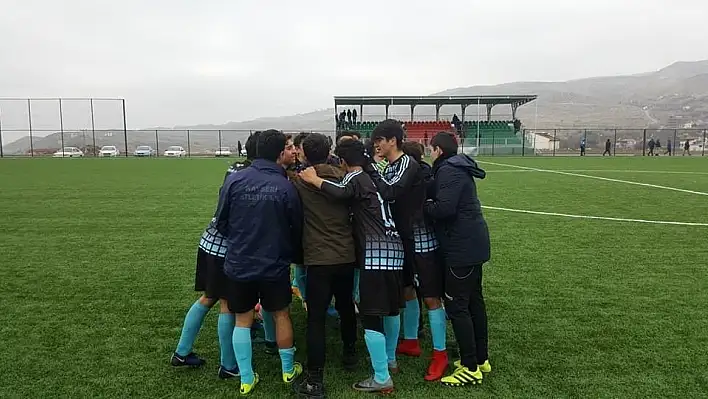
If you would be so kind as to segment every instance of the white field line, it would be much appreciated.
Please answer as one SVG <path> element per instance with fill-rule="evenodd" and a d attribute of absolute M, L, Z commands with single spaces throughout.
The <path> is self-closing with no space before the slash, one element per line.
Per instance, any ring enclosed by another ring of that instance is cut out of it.
<path fill-rule="evenodd" d="M 708 196 L 708 193 L 704 192 L 683 189 L 672 187 L 630 181 L 583 174 L 569 172 L 565 172 L 556 170 L 542 169 L 509 164 L 498 163 L 486 161 L 479 161 L 480 163 L 484 163 L 492 165 L 515 168 L 534 171 L 558 174 L 563 175 L 573 176 L 613 182 L 649 187 L 668 190 L 687 193 L 699 195 Z"/>
<path fill-rule="evenodd" d="M 553 170 L 559 172 L 596 172 L 600 173 L 604 172 L 613 173 L 636 173 L 659 174 L 676 174 L 699 175 L 703 175 L 708 176 L 708 172 L 684 171 L 663 171 L 641 170 L 621 170 L 599 169 L 563 169 L 561 170 Z M 487 172 L 499 173 L 526 172 L 540 172 L 537 170 L 513 169 L 503 169 L 497 170 L 491 169 L 493 170 L 484 170 Z"/>
<path fill-rule="evenodd" d="M 637 219 L 619 218 L 607 217 L 584 215 L 564 214 L 565 213 L 546 212 L 527 210 L 508 208 L 489 206 L 481 206 L 485 209 L 510 212 L 549 216 L 563 217 L 581 219 L 607 220 L 612 221 L 641 223 L 652 224 L 677 225 L 688 226 L 701 226 L 708 227 L 708 223 L 688 222 L 664 221 Z"/>

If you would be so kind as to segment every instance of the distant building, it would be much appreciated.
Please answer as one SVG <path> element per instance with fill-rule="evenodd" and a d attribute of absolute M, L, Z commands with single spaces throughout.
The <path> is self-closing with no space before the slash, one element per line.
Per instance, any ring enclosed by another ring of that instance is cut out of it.
<path fill-rule="evenodd" d="M 532 143 L 533 149 L 541 151 L 549 151 L 558 150 L 560 147 L 560 140 L 556 138 L 552 135 L 545 132 L 534 132 L 529 134 L 531 137 L 526 138 Z"/>

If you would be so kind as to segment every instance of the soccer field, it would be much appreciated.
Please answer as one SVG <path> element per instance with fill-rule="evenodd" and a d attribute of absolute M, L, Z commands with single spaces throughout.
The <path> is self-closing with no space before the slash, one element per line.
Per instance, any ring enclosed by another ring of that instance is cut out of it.
<path fill-rule="evenodd" d="M 393 377 L 398 398 L 551 397 L 701 397 L 708 389 L 708 157 L 657 157 L 600 158 L 596 157 L 516 158 L 479 158 L 489 175 L 477 185 L 487 217 L 492 237 L 492 259 L 485 267 L 485 285 L 490 334 L 490 359 L 494 370 L 479 387 L 449 388 L 423 381 L 427 359 L 401 359 L 402 374 Z M 218 398 L 238 396 L 238 382 L 216 379 L 219 358 L 215 311 L 208 315 L 194 349 L 209 361 L 203 369 L 173 369 L 168 363 L 178 339 L 185 312 L 198 295 L 193 292 L 195 254 L 199 236 L 212 215 L 227 161 L 208 159 L 0 159 L 0 397 L 191 397 Z M 360 371 L 350 374 L 340 370 L 338 331 L 331 327 L 326 376 L 328 395 L 333 398 L 363 397 L 349 387 L 370 372 L 365 348 L 360 338 Z M 291 390 L 281 382 L 279 358 L 263 355 L 261 346 L 255 346 L 254 368 L 262 377 L 253 398 L 274 398 L 289 395 Z M 303 346 L 305 318 L 298 301 L 293 303 L 296 340 Z M 295 358 L 304 363 L 305 350 L 301 347 Z M 585 216 L 626 220 L 590 219 Z"/>

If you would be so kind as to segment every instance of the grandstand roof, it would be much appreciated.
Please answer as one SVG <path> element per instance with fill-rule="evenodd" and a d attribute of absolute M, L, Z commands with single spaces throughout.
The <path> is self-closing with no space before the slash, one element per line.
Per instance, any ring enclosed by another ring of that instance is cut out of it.
<path fill-rule="evenodd" d="M 344 105 L 352 106 L 355 105 L 453 105 L 468 104 L 466 105 L 481 104 L 486 105 L 511 104 L 522 105 L 536 99 L 538 95 L 485 95 L 483 96 L 334 96 L 335 106 Z"/>

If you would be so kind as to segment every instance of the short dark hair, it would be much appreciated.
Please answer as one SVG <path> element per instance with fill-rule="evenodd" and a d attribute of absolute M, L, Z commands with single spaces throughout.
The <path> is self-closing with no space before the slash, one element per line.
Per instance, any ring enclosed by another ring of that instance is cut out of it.
<path fill-rule="evenodd" d="M 416 162 L 420 163 L 423 157 L 424 151 L 422 144 L 414 141 L 407 141 L 402 144 L 401 148 L 404 153 L 409 156 L 413 158 Z"/>
<path fill-rule="evenodd" d="M 257 154 L 257 141 L 262 131 L 256 131 L 247 138 L 245 145 L 245 149 L 247 154 L 246 158 L 251 160 L 256 158 Z"/>
<path fill-rule="evenodd" d="M 302 143 L 303 150 L 308 163 L 313 165 L 326 163 L 330 150 L 330 145 L 327 136 L 317 133 L 312 133 L 307 136 Z"/>
<path fill-rule="evenodd" d="M 456 137 L 453 133 L 447 132 L 438 132 L 432 139 L 430 143 L 432 148 L 437 148 L 441 149 L 444 156 L 449 156 L 456 155 L 458 151 L 458 146 Z"/>
<path fill-rule="evenodd" d="M 275 162 L 283 151 L 285 150 L 286 141 L 287 141 L 286 135 L 279 131 L 272 129 L 261 132 L 257 139 L 257 153 L 256 158 L 269 160 Z"/>
<path fill-rule="evenodd" d="M 361 139 L 361 133 L 357 131 L 348 131 L 347 130 L 343 131 L 337 132 L 336 136 L 336 140 L 338 143 L 340 139 L 347 136 L 356 137 L 357 139 Z"/>
<path fill-rule="evenodd" d="M 301 146 L 304 140 L 307 136 L 311 134 L 312 133 L 305 132 L 301 132 L 293 139 L 294 143 L 294 145 L 298 147 Z"/>
<path fill-rule="evenodd" d="M 393 138 L 396 138 L 397 147 L 401 148 L 405 134 L 401 122 L 392 119 L 388 119 L 379 123 L 374 129 L 371 136 L 372 140 L 383 139 L 389 140 Z"/>
<path fill-rule="evenodd" d="M 366 164 L 366 159 L 364 145 L 361 141 L 355 140 L 342 140 L 337 146 L 334 153 L 341 159 L 346 162 L 348 166 L 362 166 Z"/>

